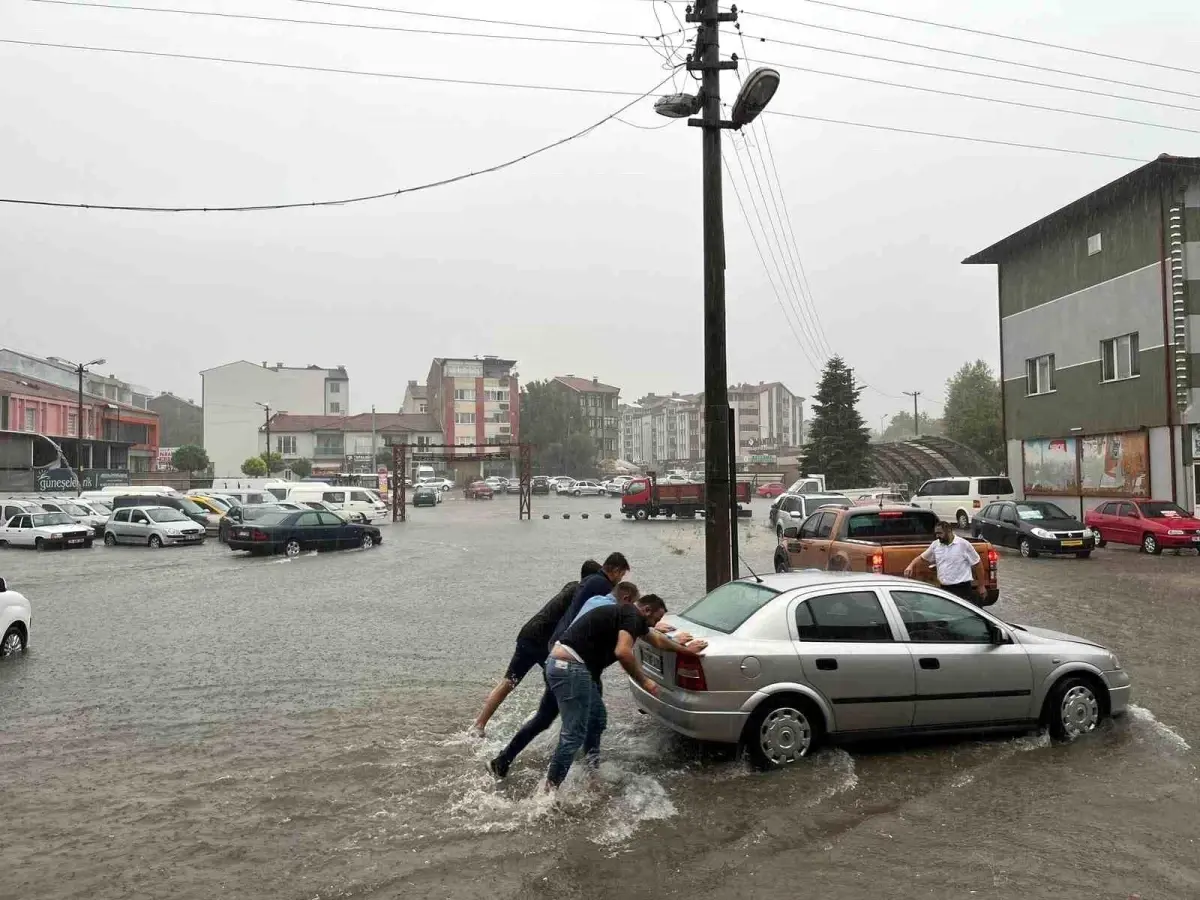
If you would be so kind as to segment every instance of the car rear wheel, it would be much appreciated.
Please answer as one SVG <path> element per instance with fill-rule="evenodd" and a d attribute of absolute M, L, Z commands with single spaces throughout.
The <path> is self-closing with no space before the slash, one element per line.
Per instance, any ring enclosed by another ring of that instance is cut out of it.
<path fill-rule="evenodd" d="M 285 554 L 290 558 L 294 558 L 299 556 L 301 551 L 301 546 L 299 541 L 295 539 L 290 539 L 285 546 Z"/>
<path fill-rule="evenodd" d="M 1023 537 L 1020 542 L 1019 548 L 1022 556 L 1028 558 L 1037 558 L 1038 552 L 1027 537 Z"/>
<path fill-rule="evenodd" d="M 1082 735 L 1095 730 L 1103 714 L 1101 699 L 1093 682 L 1086 678 L 1078 676 L 1067 676 L 1059 681 L 1051 691 L 1047 701 L 1048 723 L 1051 734 L 1057 740 L 1069 742 Z"/>
<path fill-rule="evenodd" d="M 0 644 L 0 658 L 11 656 L 24 650 L 25 648 L 25 641 L 22 633 L 14 624 L 6 632 Z"/>
<path fill-rule="evenodd" d="M 970 526 L 971 520 L 968 514 L 964 511 L 960 510 L 957 514 L 957 523 L 959 528 L 965 530 Z"/>
<path fill-rule="evenodd" d="M 361 537 L 360 546 L 364 549 L 370 549 L 374 546 L 375 542 L 373 537 L 370 533 L 364 532 Z"/>
<path fill-rule="evenodd" d="M 148 541 L 148 545 L 150 548 L 157 549 L 162 546 L 162 542 L 161 538 L 157 535 L 151 535 Z"/>
<path fill-rule="evenodd" d="M 104 536 L 104 544 L 109 547 L 113 546 L 117 543 L 115 537 L 112 533 L 106 533 Z"/>
<path fill-rule="evenodd" d="M 1144 552 L 1153 555 L 1161 555 L 1163 549 L 1154 534 L 1148 533 L 1143 536 L 1141 547 Z"/>
<path fill-rule="evenodd" d="M 790 571 L 790 561 L 786 551 L 781 547 L 776 550 L 774 561 L 774 568 L 776 573 L 785 573 Z"/>
<path fill-rule="evenodd" d="M 818 745 L 822 730 L 820 714 L 811 702 L 801 697 L 787 696 L 765 702 L 752 715 L 747 725 L 746 738 L 747 751 L 755 765 L 763 769 L 777 769 L 785 767 L 808 755 Z"/>

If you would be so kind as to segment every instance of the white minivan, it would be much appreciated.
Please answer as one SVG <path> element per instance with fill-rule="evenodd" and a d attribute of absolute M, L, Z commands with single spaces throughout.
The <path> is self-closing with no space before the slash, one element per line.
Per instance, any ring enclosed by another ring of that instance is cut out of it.
<path fill-rule="evenodd" d="M 297 503 L 306 503 L 310 501 L 322 501 L 335 509 L 350 512 L 362 513 L 368 522 L 385 519 L 388 505 L 367 489 L 342 486 L 314 485 L 316 486 L 296 487 L 289 492 L 288 500 Z"/>
<path fill-rule="evenodd" d="M 911 500 L 912 505 L 932 510 L 944 521 L 955 521 L 960 528 L 968 528 L 974 516 L 983 506 L 995 501 L 1015 500 L 1016 496 L 1010 478 L 1003 476 L 961 476 L 931 479 L 923 483 Z"/>

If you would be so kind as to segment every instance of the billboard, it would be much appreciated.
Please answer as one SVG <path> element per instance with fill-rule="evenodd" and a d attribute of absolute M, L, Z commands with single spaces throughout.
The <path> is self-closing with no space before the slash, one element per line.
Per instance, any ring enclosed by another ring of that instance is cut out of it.
<path fill-rule="evenodd" d="M 1148 435 L 1139 431 L 1093 436 L 1080 439 L 1080 466 L 1082 494 L 1097 496 L 1149 496 L 1150 492 Z"/>
<path fill-rule="evenodd" d="M 125 470 L 85 469 L 80 472 L 80 483 L 76 482 L 74 474 L 70 468 L 58 467 L 39 471 L 35 480 L 35 490 L 40 493 L 73 493 L 77 491 L 98 490 L 110 485 L 130 485 L 130 472 Z"/>
<path fill-rule="evenodd" d="M 155 471 L 174 471 L 173 458 L 173 454 L 179 448 L 173 447 L 158 447 L 155 459 Z"/>
<path fill-rule="evenodd" d="M 1028 440 L 1023 442 L 1024 491 L 1028 495 L 1048 494 L 1077 495 L 1079 490 L 1076 438 Z"/>

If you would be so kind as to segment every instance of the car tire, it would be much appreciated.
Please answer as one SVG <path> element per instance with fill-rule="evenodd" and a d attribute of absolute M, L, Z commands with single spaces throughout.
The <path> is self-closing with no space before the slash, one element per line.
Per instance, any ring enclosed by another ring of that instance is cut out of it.
<path fill-rule="evenodd" d="M 104 545 L 110 547 L 115 546 L 117 542 L 114 535 L 111 533 L 105 533 L 104 538 Z"/>
<path fill-rule="evenodd" d="M 1152 533 L 1147 533 L 1142 536 L 1141 548 L 1143 552 L 1152 555 L 1161 555 L 1163 551 L 1161 544 Z"/>
<path fill-rule="evenodd" d="M 285 555 L 291 558 L 295 558 L 299 556 L 302 548 L 299 541 L 295 539 L 290 539 L 285 545 L 284 549 Z"/>
<path fill-rule="evenodd" d="M 649 517 L 649 511 L 644 508 L 638 508 L 634 514 L 634 518 L 639 521 L 646 521 Z"/>
<path fill-rule="evenodd" d="M 162 545 L 162 539 L 157 535 L 151 534 L 148 540 L 148 546 L 153 549 L 159 549 Z"/>
<path fill-rule="evenodd" d="M 1068 675 L 1057 682 L 1048 694 L 1045 709 L 1045 719 L 1054 740 L 1069 742 L 1084 734 L 1094 731 L 1104 715 L 1103 697 L 1097 684 L 1091 679 L 1077 675 Z"/>
<path fill-rule="evenodd" d="M 1020 541 L 1019 548 L 1020 552 L 1023 557 L 1033 559 L 1037 558 L 1039 554 L 1027 537 L 1023 537 Z"/>
<path fill-rule="evenodd" d="M 360 543 L 360 547 L 365 550 L 370 549 L 376 544 L 373 537 L 370 533 L 364 532 L 361 536 Z"/>
<path fill-rule="evenodd" d="M 786 551 L 782 547 L 778 547 L 774 557 L 774 569 L 776 573 L 785 573 L 790 571 L 790 560 Z"/>
<path fill-rule="evenodd" d="M 755 766 L 763 770 L 781 769 L 810 754 L 818 746 L 824 730 L 821 714 L 811 700 L 795 695 L 789 695 L 764 701 L 750 716 L 744 734 L 744 741 L 748 755 Z"/>
<path fill-rule="evenodd" d="M 1094 528 L 1092 530 L 1094 535 L 1095 545 L 1098 548 L 1102 548 L 1106 545 L 1107 541 L 1102 537 L 1101 533 L 1098 529 Z"/>
<path fill-rule="evenodd" d="M 25 651 L 25 638 L 20 630 L 14 624 L 6 631 L 2 640 L 0 640 L 0 658 L 7 657 Z"/>
<path fill-rule="evenodd" d="M 777 525 L 776 530 L 777 540 L 782 540 L 783 536 L 783 529 L 782 525 Z"/>
<path fill-rule="evenodd" d="M 36 551 L 41 552 L 45 550 L 45 541 L 39 537 L 35 539 L 34 547 Z"/>
<path fill-rule="evenodd" d="M 1080 551 L 1075 554 L 1077 559 L 1086 559 L 1090 558 L 1091 552 L 1090 550 L 1088 551 Z"/>
<path fill-rule="evenodd" d="M 957 514 L 957 523 L 959 528 L 965 530 L 971 526 L 971 518 L 965 511 L 959 510 Z"/>
<path fill-rule="evenodd" d="M 93 545 L 93 540 L 85 540 L 84 545 L 85 549 L 90 549 Z"/>
<path fill-rule="evenodd" d="M 575 490 L 573 491 L 572 492 L 572 496 L 579 497 L 582 495 L 580 490 Z"/>

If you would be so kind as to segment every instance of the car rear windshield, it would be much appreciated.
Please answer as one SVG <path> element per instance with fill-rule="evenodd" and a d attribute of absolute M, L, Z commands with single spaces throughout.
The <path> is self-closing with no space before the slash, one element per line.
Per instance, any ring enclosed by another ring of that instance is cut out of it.
<path fill-rule="evenodd" d="M 147 514 L 153 521 L 161 523 L 186 521 L 190 521 L 187 516 L 177 510 L 170 508 L 157 508 L 146 510 Z"/>
<path fill-rule="evenodd" d="M 268 509 L 252 519 L 259 525 L 264 526 L 271 526 L 280 524 L 285 519 L 295 513 L 289 511 L 277 509 Z"/>
<path fill-rule="evenodd" d="M 1152 501 L 1138 504 L 1143 516 L 1149 518 L 1175 518 L 1190 517 L 1186 511 L 1174 503 L 1162 501 Z"/>
<path fill-rule="evenodd" d="M 695 624 L 727 634 L 734 632 L 755 613 L 777 595 L 777 591 L 752 582 L 736 581 L 720 586 L 682 612 L 682 617 Z"/>
<path fill-rule="evenodd" d="M 935 535 L 938 518 L 936 514 L 926 510 L 874 510 L 867 512 L 855 512 L 849 515 L 847 526 L 847 537 L 851 539 L 867 540 L 902 536 L 923 538 L 932 541 Z"/>

